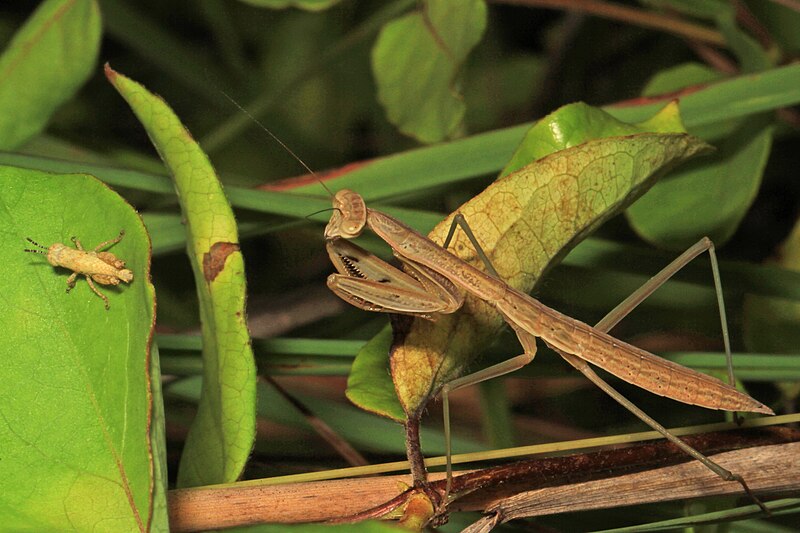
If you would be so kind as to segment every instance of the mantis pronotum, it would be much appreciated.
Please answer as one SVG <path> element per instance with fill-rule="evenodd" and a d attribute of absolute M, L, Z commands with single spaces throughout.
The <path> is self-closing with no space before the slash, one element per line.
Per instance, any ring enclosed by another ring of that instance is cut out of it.
<path fill-rule="evenodd" d="M 339 273 L 328 277 L 328 286 L 344 300 L 365 310 L 406 314 L 426 317 L 433 313 L 452 313 L 462 305 L 463 290 L 491 304 L 515 331 L 525 353 L 505 362 L 457 379 L 443 387 L 446 435 L 448 434 L 447 393 L 453 390 L 513 371 L 529 363 L 536 353 L 535 338 L 539 337 L 594 383 L 645 422 L 724 479 L 739 482 L 750 495 L 749 488 L 741 477 L 726 470 L 684 443 L 636 407 L 597 375 L 587 363 L 593 363 L 624 380 L 654 393 L 687 403 L 714 409 L 772 414 L 772 409 L 717 379 L 666 360 L 612 337 L 606 333 L 616 322 L 608 320 L 594 328 L 560 313 L 465 262 L 401 222 L 383 213 L 367 208 L 362 197 L 353 191 L 341 190 L 334 197 L 334 212 L 325 230 L 328 252 Z M 407 268 L 407 274 L 377 259 L 347 240 L 357 237 L 367 227 L 391 246 L 394 254 Z M 691 259 L 706 250 L 713 254 L 713 245 L 705 238 L 681 256 Z M 467 226 L 461 223 L 478 250 L 478 245 Z M 451 471 L 448 448 L 448 495 Z M 456 219 L 451 228 L 450 237 L 455 229 Z M 484 259 L 491 272 L 492 266 Z"/>

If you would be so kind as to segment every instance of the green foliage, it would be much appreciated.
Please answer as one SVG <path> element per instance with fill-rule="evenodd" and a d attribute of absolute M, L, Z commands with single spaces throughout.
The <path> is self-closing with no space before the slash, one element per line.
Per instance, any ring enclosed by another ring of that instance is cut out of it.
<path fill-rule="evenodd" d="M 6 529 L 92 530 L 100 520 L 119 530 L 138 530 L 148 523 L 154 506 L 151 493 L 154 483 L 164 483 L 164 478 L 153 480 L 150 435 L 149 341 L 154 325 L 154 292 L 149 280 L 149 242 L 140 218 L 122 198 L 90 175 L 58 175 L 4 166 L 0 170 L 0 206 L 1 250 L 4 266 L 0 287 L 5 307 L 0 320 L 3 337 L 0 374 L 5 385 L 0 393 L 3 423 L 0 438 L 3 455 L 0 480 L 0 504 Z M 31 246 L 24 238 L 29 237 L 46 246 L 60 242 L 72 246 L 70 238 L 75 235 L 88 248 L 115 237 L 122 228 L 126 231 L 124 239 L 110 249 L 133 273 L 133 282 L 114 288 L 97 285 L 111 303 L 108 311 L 81 276 L 71 293 L 65 293 L 68 270 L 51 266 L 46 257 L 22 252 Z M 163 454 L 163 441 L 155 441 L 152 449 Z M 164 506 L 164 491 L 160 490 L 157 505 Z M 164 523 L 163 513 L 156 521 Z"/>
<path fill-rule="evenodd" d="M 332 380 L 312 377 L 346 373 L 356 353 L 385 323 L 384 318 L 340 306 L 321 295 L 329 271 L 319 224 L 328 218 L 329 197 L 315 179 L 273 183 L 303 168 L 222 94 L 235 98 L 314 170 L 350 165 L 324 178 L 329 189 L 352 188 L 369 203 L 426 233 L 500 174 L 522 167 L 534 180 L 556 175 L 528 161 L 562 159 L 570 164 L 598 147 L 631 154 L 631 142 L 650 155 L 681 136 L 640 137 L 642 131 L 666 131 L 655 124 L 633 128 L 677 98 L 687 132 L 716 147 L 716 153 L 674 170 L 621 216 L 614 218 L 555 265 L 594 222 L 569 232 L 533 265 L 513 266 L 512 276 L 530 285 L 548 270 L 538 290 L 547 302 L 587 322 L 598 318 L 672 257 L 649 247 L 680 248 L 708 233 L 719 242 L 735 345 L 743 322 L 753 354 L 737 357 L 762 399 L 775 407 L 796 403 L 798 273 L 794 272 L 795 229 L 775 264 L 761 266 L 796 225 L 798 155 L 795 106 L 800 102 L 799 13 L 778 2 L 743 1 L 754 18 L 724 0 L 646 0 L 633 5 L 641 21 L 603 19 L 481 1 L 205 0 L 201 2 L 45 0 L 37 8 L 13 1 L 0 4 L 0 150 L 0 224 L 3 270 L 2 427 L 0 431 L 0 511 L 10 528 L 25 529 L 167 530 L 167 478 L 189 485 L 340 466 L 327 444 L 313 437 L 295 408 L 264 383 L 256 387 L 252 351 L 260 372 L 295 375 L 288 388 L 332 427 L 378 460 L 401 457 L 402 427 L 342 403 L 343 391 L 321 392 Z M 601 433 L 639 429 L 596 394 L 576 386 L 544 349 L 524 375 L 534 378 L 522 393 L 491 407 L 496 438 L 507 440 L 516 414 L 549 419 L 560 430 L 556 435 L 523 430 L 519 443 L 553 439 L 572 431 Z M 700 264 L 663 289 L 621 326 L 620 337 L 666 335 L 681 364 L 719 367 L 718 329 L 707 268 Z M 44 257 L 24 253 L 26 236 L 47 245 L 77 236 L 88 246 L 112 238 L 124 227 L 127 236 L 111 249 L 135 271 L 132 284 L 100 289 L 110 299 L 110 312 L 81 278 L 71 294 L 64 293 L 68 271 L 49 266 Z M 348 396 L 398 421 L 405 418 L 387 370 L 388 330 L 353 363 Z M 566 530 L 642 525 L 641 512 L 542 519 L 540 526 Z M 403 401 L 423 412 L 433 387 L 468 363 L 448 355 L 442 373 L 408 390 Z M 705 415 L 632 392 L 651 414 L 669 425 Z M 476 408 L 457 407 L 459 450 L 481 449 Z M 154 309 L 143 220 L 151 237 L 160 331 L 179 331 L 148 352 Z M 165 162 L 158 160 L 139 123 L 105 79 L 96 61 L 102 40 L 103 60 L 135 79 L 114 78 Z M 641 172 L 645 185 L 622 183 L 597 218 L 598 223 L 652 184 Z M 215 241 L 234 244 L 217 278 L 206 280 L 203 259 Z M 494 362 L 519 353 L 516 341 L 505 337 L 483 350 Z M 428 455 L 441 451 L 441 435 L 426 431 L 422 445 Z M 537 250 L 520 239 L 505 246 L 525 255 Z M 654 514 L 660 521 L 683 513 L 664 504 Z M 244 324 L 245 293 L 255 339 L 252 343 Z M 364 247 L 387 256 L 385 244 L 365 238 Z M 602 163 L 588 156 L 606 177 L 625 178 Z M 270 421 L 253 445 L 257 415 Z M 779 516 L 756 524 L 763 529 L 780 526 Z M 118 196 L 87 173 L 116 188 L 141 218 Z M 161 392 L 160 369 L 171 375 Z M 259 339 L 277 332 L 288 339 Z M 661 33 L 666 16 L 672 35 Z"/>
<path fill-rule="evenodd" d="M 434 142 L 463 135 L 465 107 L 458 89 L 461 65 L 472 49 L 480 40 L 486 24 L 486 6 L 483 0 L 433 0 L 424 4 L 420 10 L 397 19 L 384 26 L 373 49 L 372 63 L 378 87 L 378 95 L 391 121 L 403 132 L 427 143 Z"/>
<path fill-rule="evenodd" d="M 0 149 L 9 150 L 19 146 L 42 130 L 56 109 L 71 98 L 92 73 L 99 49 L 101 30 L 100 14 L 97 2 L 90 0 L 48 0 L 40 5 L 23 27 L 19 29 L 0 57 Z"/>
<path fill-rule="evenodd" d="M 187 228 L 187 252 L 192 263 L 200 304 L 204 353 L 204 391 L 200 398 L 197 417 L 184 447 L 178 481 L 180 486 L 190 486 L 231 482 L 239 478 L 252 448 L 255 435 L 255 370 L 249 334 L 244 320 L 245 284 L 243 258 L 239 248 L 236 222 L 218 179 L 208 159 L 167 105 L 138 84 L 106 67 L 106 74 L 112 84 L 128 102 L 147 130 L 150 137 L 173 176 Z"/>
<path fill-rule="evenodd" d="M 678 172 L 655 186 L 653 192 L 626 211 L 629 221 L 636 232 L 646 240 L 677 251 L 683 250 L 695 242 L 699 235 L 710 236 L 718 245 L 726 242 L 734 233 L 756 197 L 771 148 L 773 136 L 773 119 L 769 114 L 751 116 L 725 124 L 726 134 L 719 144 L 717 153 L 712 156 L 713 161 L 691 166 Z M 766 68 L 769 63 L 766 53 L 736 27 L 732 10 L 722 10 L 717 18 L 723 31 L 736 46 L 731 47 L 739 55 L 745 70 L 754 71 Z M 644 94 L 658 94 L 717 79 L 718 75 L 709 69 L 689 64 L 658 75 L 644 90 Z M 709 205 L 719 205 L 720 209 L 704 209 Z"/>

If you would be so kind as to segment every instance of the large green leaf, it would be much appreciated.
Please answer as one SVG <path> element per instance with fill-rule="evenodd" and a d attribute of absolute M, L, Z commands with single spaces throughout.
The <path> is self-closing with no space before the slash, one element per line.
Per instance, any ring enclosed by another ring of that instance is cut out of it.
<path fill-rule="evenodd" d="M 425 0 L 420 10 L 390 22 L 383 28 L 373 49 L 372 62 L 380 100 L 387 112 L 389 119 L 403 132 L 427 143 L 439 141 L 457 136 L 462 132 L 465 109 L 459 89 L 459 71 L 469 52 L 481 39 L 486 23 L 486 7 L 483 0 Z"/>
<path fill-rule="evenodd" d="M 0 286 L 4 311 L 0 316 L 3 341 L 0 351 L 0 379 L 5 384 L 0 390 L 0 510 L 5 530 L 145 531 L 150 523 L 153 506 L 153 466 L 150 447 L 151 398 L 148 365 L 148 347 L 154 320 L 154 291 L 149 278 L 149 241 L 140 217 L 124 200 L 97 179 L 86 175 L 60 175 L 0 166 L 0 254 L 4 266 Z M 126 236 L 110 249 L 133 273 L 132 283 L 114 288 L 98 287 L 110 299 L 109 311 L 81 277 L 70 294 L 65 292 L 68 269 L 52 267 L 44 256 L 22 252 L 31 246 L 24 238 L 29 237 L 46 246 L 56 243 L 70 244 L 70 238 L 75 235 L 87 248 L 116 237 L 123 228 Z M 153 524 L 163 530 L 167 526 L 163 514 Z M 164 508 L 164 491 L 157 504 Z"/>
<path fill-rule="evenodd" d="M 11 149 L 18 146 L 42 130 L 54 111 L 72 96 L 93 72 L 100 44 L 101 26 L 99 9 L 95 0 L 47 0 L 40 5 L 27 22 L 16 34 L 0 58 L 0 149 Z"/>
<path fill-rule="evenodd" d="M 639 196 L 661 175 L 686 159 L 709 149 L 702 141 L 682 133 L 677 107 L 672 105 L 642 125 L 625 125 L 601 111 L 577 103 L 557 111 L 535 126 L 520 151 L 531 153 L 531 145 L 550 147 L 551 154 L 537 153 L 541 159 L 499 180 L 457 210 L 466 217 L 500 275 L 512 286 L 528 293 L 541 274 L 598 225 Z M 436 322 L 416 319 L 407 331 L 396 333 L 396 343 L 391 350 L 391 365 L 394 384 L 405 413 L 416 414 L 442 384 L 458 375 L 474 354 L 487 345 L 502 324 L 500 317 L 485 303 L 469 297 L 460 313 L 438 317 Z M 370 383 L 379 379 L 379 371 L 371 381 L 367 375 L 351 376 L 351 384 L 361 384 L 361 389 L 348 388 L 348 397 L 362 407 L 397 418 L 397 410 L 367 403 L 376 395 Z M 377 368 L 377 359 L 386 357 L 386 347 L 370 343 L 370 350 L 362 350 L 353 366 L 353 375 L 369 368 Z M 459 235 L 450 249 L 461 258 L 483 268 L 466 238 Z M 442 243 L 453 215 L 430 232 L 431 239 Z M 590 140 L 605 131 L 626 136 Z"/>
<path fill-rule="evenodd" d="M 230 206 L 208 158 L 164 101 L 150 93 L 139 84 L 115 72 L 107 66 L 106 73 L 110 81 L 131 106 L 172 174 L 186 224 L 188 253 L 194 272 L 200 306 L 203 331 L 204 387 L 197 415 L 184 447 L 178 482 L 182 487 L 235 481 L 240 476 L 251 450 L 255 436 L 255 366 L 245 319 L 245 283 L 243 258 L 239 249 L 236 223 Z"/>
<path fill-rule="evenodd" d="M 643 238 L 664 247 L 680 251 L 685 249 L 702 237 L 709 236 L 718 244 L 726 242 L 733 234 L 757 195 L 772 143 L 773 129 L 770 119 L 764 117 L 743 123 L 734 133 L 719 144 L 719 150 L 707 160 L 697 162 L 655 185 L 652 190 L 629 208 L 626 214 L 634 230 Z"/>
<path fill-rule="evenodd" d="M 359 352 L 353 364 L 347 383 L 346 395 L 354 404 L 364 409 L 387 417 L 400 422 L 406 418 L 403 408 L 398 402 L 397 394 L 395 393 L 391 373 L 388 369 L 389 363 L 388 355 L 392 340 L 391 328 L 387 325 L 384 329 L 369 341 Z"/>
<path fill-rule="evenodd" d="M 718 144 L 719 150 L 711 157 L 690 165 L 655 185 L 652 190 L 629 208 L 626 215 L 633 229 L 645 239 L 662 247 L 682 251 L 702 237 L 709 236 L 719 245 L 731 237 L 754 200 L 758 192 L 772 143 L 773 132 L 771 115 L 763 114 L 736 121 L 729 121 L 716 135 L 726 135 Z M 643 91 L 647 95 L 657 92 L 676 91 L 692 84 L 706 82 L 713 75 L 708 70 L 688 65 L 661 74 L 653 79 Z"/>

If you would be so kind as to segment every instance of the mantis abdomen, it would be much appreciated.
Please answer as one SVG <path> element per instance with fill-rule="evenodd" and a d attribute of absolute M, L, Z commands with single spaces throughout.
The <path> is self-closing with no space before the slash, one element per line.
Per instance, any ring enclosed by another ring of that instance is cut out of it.
<path fill-rule="evenodd" d="M 509 287 L 504 299 L 494 302 L 496 307 L 508 320 L 541 339 L 550 347 L 579 357 L 630 383 L 656 394 L 689 404 L 715 409 L 752 412 L 773 413 L 770 409 L 758 401 L 715 378 L 679 365 L 624 342 L 546 306 L 533 298 Z"/>

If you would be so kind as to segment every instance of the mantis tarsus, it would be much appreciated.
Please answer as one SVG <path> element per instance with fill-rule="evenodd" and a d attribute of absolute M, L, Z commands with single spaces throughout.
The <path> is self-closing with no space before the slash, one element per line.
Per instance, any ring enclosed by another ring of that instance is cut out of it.
<path fill-rule="evenodd" d="M 366 310 L 430 317 L 434 313 L 452 313 L 462 305 L 465 291 L 491 304 L 515 331 L 524 350 L 523 354 L 502 363 L 452 381 L 442 388 L 445 411 L 446 434 L 449 434 L 447 396 L 450 391 L 511 372 L 529 363 L 536 353 L 535 338 L 539 337 L 574 367 L 634 414 L 725 480 L 736 481 L 757 501 L 741 477 L 728 471 L 681 441 L 631 403 L 596 374 L 587 363 L 592 363 L 631 383 L 654 393 L 687 403 L 713 409 L 773 414 L 770 408 L 717 379 L 666 360 L 615 338 L 605 333 L 622 317 L 603 321 L 594 328 L 560 313 L 510 286 L 453 255 L 445 249 L 458 224 L 462 226 L 489 270 L 493 269 L 463 220 L 455 219 L 443 248 L 389 215 L 367 208 L 362 197 L 353 191 L 341 190 L 334 196 L 332 216 L 325 230 L 328 252 L 339 273 L 328 277 L 328 286 L 345 301 Z M 406 267 L 406 272 L 400 271 L 347 241 L 359 235 L 368 227 L 391 247 L 394 254 Z M 705 238 L 681 256 L 685 262 L 707 250 L 713 255 L 713 244 Z M 451 469 L 448 450 L 448 484 L 445 494 L 449 495 Z M 626 301 L 618 307 L 635 307 Z"/>

